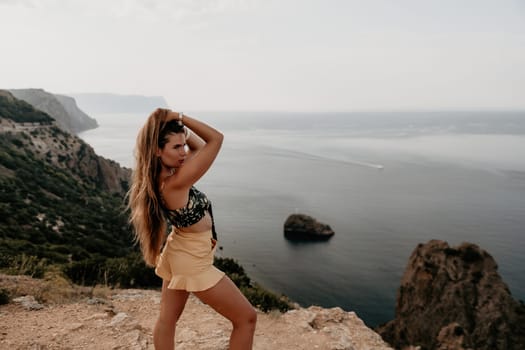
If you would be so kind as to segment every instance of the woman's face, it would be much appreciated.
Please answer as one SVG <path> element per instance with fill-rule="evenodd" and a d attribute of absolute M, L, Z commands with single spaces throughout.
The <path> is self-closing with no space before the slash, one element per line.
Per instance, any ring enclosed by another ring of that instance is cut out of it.
<path fill-rule="evenodd" d="M 187 154 L 185 144 L 185 138 L 184 133 L 171 133 L 167 135 L 168 141 L 163 148 L 158 150 L 158 155 L 161 159 L 163 165 L 169 168 L 178 168 L 182 166 L 186 158 Z"/>

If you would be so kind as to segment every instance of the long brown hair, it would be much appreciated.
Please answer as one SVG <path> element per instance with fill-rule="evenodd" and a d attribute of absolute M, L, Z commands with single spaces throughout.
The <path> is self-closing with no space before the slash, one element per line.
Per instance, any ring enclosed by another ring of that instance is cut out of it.
<path fill-rule="evenodd" d="M 134 228 L 135 240 L 139 243 L 146 265 L 155 266 L 167 227 L 160 201 L 160 194 L 158 188 L 158 182 L 161 170 L 161 160 L 157 155 L 159 148 L 163 147 L 169 133 L 183 132 L 182 126 L 175 121 L 165 123 L 168 110 L 158 108 L 151 114 L 137 135 L 135 151 L 135 166 L 132 176 L 132 183 L 128 195 L 128 207 L 130 211 L 130 222 Z"/>

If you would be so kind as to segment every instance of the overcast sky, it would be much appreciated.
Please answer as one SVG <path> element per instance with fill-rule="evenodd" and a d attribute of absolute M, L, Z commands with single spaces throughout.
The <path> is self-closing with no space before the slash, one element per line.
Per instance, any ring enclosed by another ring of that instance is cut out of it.
<path fill-rule="evenodd" d="M 164 96 L 172 108 L 186 110 L 239 110 L 328 111 L 429 109 L 525 109 L 525 0 L 216 0 L 0 0 L 0 88 L 23 88 L 36 87 L 57 93 L 102 92 Z"/>

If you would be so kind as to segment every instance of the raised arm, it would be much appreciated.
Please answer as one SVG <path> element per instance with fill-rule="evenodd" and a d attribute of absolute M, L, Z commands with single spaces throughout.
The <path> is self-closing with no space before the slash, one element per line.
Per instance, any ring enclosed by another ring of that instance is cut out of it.
<path fill-rule="evenodd" d="M 176 176 L 165 185 L 174 188 L 189 188 L 203 176 L 210 167 L 215 159 L 221 147 L 223 140 L 223 134 L 210 126 L 189 116 L 184 115 L 181 120 L 181 115 L 177 112 L 169 111 L 166 117 L 166 122 L 174 119 L 179 120 L 195 134 L 191 136 L 188 145 L 191 150 L 192 146 L 199 152 L 192 152 L 192 156 L 187 158 L 183 166 L 178 170 Z M 192 137 L 198 137 L 202 143 L 198 145 L 198 139 L 195 139 L 193 144 L 191 140 Z"/>
<path fill-rule="evenodd" d="M 188 156 L 191 157 L 193 156 L 206 145 L 206 144 L 203 139 L 194 132 L 192 132 L 186 125 L 185 129 L 186 141 L 189 151 L 188 152 Z"/>

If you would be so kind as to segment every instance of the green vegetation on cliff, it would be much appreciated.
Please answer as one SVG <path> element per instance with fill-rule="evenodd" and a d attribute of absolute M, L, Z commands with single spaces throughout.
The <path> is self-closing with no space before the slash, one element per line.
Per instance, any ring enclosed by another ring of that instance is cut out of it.
<path fill-rule="evenodd" d="M 43 264 L 72 264 L 90 259 L 115 258 L 125 257 L 133 251 L 132 239 L 125 215 L 122 210 L 122 197 L 117 194 L 110 194 L 86 182 L 75 180 L 69 170 L 55 167 L 39 159 L 29 150 L 20 146 L 25 142 L 23 133 L 4 133 L 0 141 L 0 187 L 0 267 L 15 267 L 21 254 L 37 258 Z"/>
<path fill-rule="evenodd" d="M 18 123 L 22 123 L 26 122 L 46 124 L 50 124 L 54 121 L 49 115 L 44 112 L 34 109 L 31 105 L 24 101 L 16 99 L 6 93 L 0 93 L 0 116 L 14 121 Z"/>

